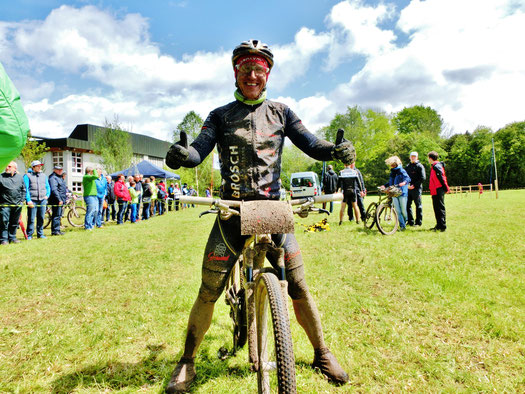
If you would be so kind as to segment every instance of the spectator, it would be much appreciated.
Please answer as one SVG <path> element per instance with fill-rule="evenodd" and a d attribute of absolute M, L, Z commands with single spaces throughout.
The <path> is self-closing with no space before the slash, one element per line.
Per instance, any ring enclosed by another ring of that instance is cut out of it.
<path fill-rule="evenodd" d="M 151 210 L 150 212 L 151 198 L 152 193 L 151 191 L 150 184 L 150 180 L 149 178 L 145 178 L 143 185 L 143 196 L 142 200 L 143 202 L 142 219 L 144 220 L 148 220 L 150 216 Z"/>
<path fill-rule="evenodd" d="M 4 173 L 0 174 L 0 244 L 5 245 L 8 243 L 17 243 L 21 242 L 16 237 L 16 233 L 19 225 L 19 221 L 26 192 L 23 176 L 17 172 L 17 163 L 12 160 L 7 166 Z"/>
<path fill-rule="evenodd" d="M 436 221 L 436 226 L 430 230 L 444 232 L 446 229 L 446 214 L 444 200 L 444 195 L 450 192 L 446 176 L 443 162 L 438 161 L 439 156 L 437 152 L 433 151 L 428 153 L 428 160 L 431 165 L 431 169 L 429 187 L 433 205 Z"/>
<path fill-rule="evenodd" d="M 115 183 L 114 190 L 118 206 L 117 221 L 117 225 L 123 224 L 124 215 L 126 211 L 129 202 L 131 198 L 128 188 L 125 183 L 125 175 L 120 175 L 117 182 Z"/>
<path fill-rule="evenodd" d="M 151 212 L 151 216 L 154 216 L 157 212 L 157 205 L 156 207 L 158 195 L 158 191 L 157 187 L 155 183 L 155 178 L 154 176 L 150 176 L 150 181 L 149 185 L 151 190 L 151 209 L 150 207 Z"/>
<path fill-rule="evenodd" d="M 36 218 L 36 229 L 38 238 L 46 238 L 43 231 L 44 220 L 46 209 L 47 200 L 50 194 L 50 188 L 47 176 L 42 171 L 42 163 L 36 160 L 31 163 L 31 169 L 24 176 L 24 180 L 26 191 L 26 201 L 28 206 L 27 213 L 27 239 L 31 240 L 34 232 L 35 224 L 35 216 Z"/>
<path fill-rule="evenodd" d="M 142 185 L 143 185 L 142 179 L 142 175 L 140 174 L 135 174 L 134 178 L 135 184 L 135 189 L 138 193 L 137 214 L 137 221 L 141 221 L 139 213 L 141 205 L 142 205 L 142 199 L 143 189 Z"/>
<path fill-rule="evenodd" d="M 426 175 L 425 168 L 418 159 L 418 152 L 410 152 L 410 162 L 406 168 L 407 173 L 411 180 L 409 187 L 408 185 L 407 208 L 407 221 L 409 226 L 422 226 L 422 203 L 421 199 L 422 193 L 423 183 L 426 179 Z M 412 202 L 414 202 L 416 213 L 415 223 L 411 208 Z"/>
<path fill-rule="evenodd" d="M 157 187 L 157 195 L 158 207 L 159 215 L 160 215 L 164 214 L 165 210 L 165 202 L 167 195 L 166 187 L 162 179 L 158 184 Z"/>
<path fill-rule="evenodd" d="M 130 201 L 130 207 L 131 205 L 130 214 L 130 219 L 131 223 L 135 223 L 137 220 L 137 207 L 139 199 L 140 194 L 139 193 L 136 189 L 136 184 L 135 180 L 131 180 L 130 183 L 129 191 L 131 200 Z"/>
<path fill-rule="evenodd" d="M 107 190 L 107 180 L 105 176 L 104 177 L 100 170 L 99 177 L 95 182 L 97 191 L 98 209 L 95 222 L 97 228 L 101 228 L 104 223 L 104 214 L 103 216 L 105 198 Z"/>
<path fill-rule="evenodd" d="M 366 187 L 364 181 L 362 174 L 359 169 L 358 169 L 354 167 L 358 174 L 358 180 L 356 194 L 356 201 L 362 218 L 366 217 L 366 211 L 365 209 L 363 200 L 367 193 Z"/>
<path fill-rule="evenodd" d="M 205 196 L 208 198 L 212 197 L 212 195 L 209 187 L 207 187 L 205 191 Z"/>
<path fill-rule="evenodd" d="M 341 203 L 340 218 L 339 225 L 341 225 L 343 220 L 345 208 L 346 208 L 348 204 L 348 212 L 349 220 L 353 220 L 352 209 L 355 213 L 356 223 L 359 223 L 359 213 L 356 200 L 358 177 L 357 171 L 355 169 L 355 164 L 354 163 L 350 164 L 346 164 L 344 169 L 340 173 L 338 180 L 338 189 L 340 189 L 344 195 L 343 203 Z"/>
<path fill-rule="evenodd" d="M 168 211 L 172 211 L 173 210 L 174 202 L 174 196 L 175 198 L 174 191 L 174 183 L 171 183 L 167 190 L 168 196 Z"/>
<path fill-rule="evenodd" d="M 193 197 L 194 196 L 198 196 L 198 195 L 197 191 L 192 187 L 194 186 L 190 186 L 188 190 L 188 195 Z M 192 208 L 195 208 L 195 204 L 191 204 Z"/>
<path fill-rule="evenodd" d="M 334 170 L 332 165 L 328 165 L 327 170 L 323 177 L 323 190 L 325 194 L 334 194 L 337 190 L 338 180 L 338 176 Z M 333 211 L 333 201 L 330 201 L 330 205 L 329 212 L 332 213 Z M 323 203 L 323 209 L 327 208 L 326 207 L 326 203 Z"/>
<path fill-rule="evenodd" d="M 86 204 L 86 213 L 84 227 L 87 230 L 92 230 L 95 224 L 96 219 L 98 212 L 98 206 L 99 206 L 97 194 L 97 186 L 95 181 L 98 179 L 98 175 L 97 171 L 90 166 L 87 166 L 85 170 L 85 174 L 82 181 L 83 187 L 83 194 L 84 200 Z"/>
<path fill-rule="evenodd" d="M 48 179 L 51 192 L 48 201 L 51 206 L 52 204 L 51 227 L 51 235 L 61 235 L 65 234 L 61 230 L 61 219 L 63 212 L 63 208 L 67 200 L 67 190 L 66 183 L 63 177 L 63 167 L 56 165 Z"/>
<path fill-rule="evenodd" d="M 124 216 L 124 222 L 130 220 L 131 205 L 130 202 L 128 202 Z M 126 178 L 125 186 L 129 189 L 132 180 L 133 182 L 134 178 L 131 175 Z"/>
<path fill-rule="evenodd" d="M 189 195 L 189 191 L 188 187 L 186 183 L 184 183 L 182 189 L 182 194 L 183 196 L 187 196 Z M 188 207 L 190 205 L 186 204 L 182 204 L 182 207 L 183 209 Z"/>
<path fill-rule="evenodd" d="M 109 175 L 105 177 L 107 181 L 106 190 L 106 194 L 105 198 L 106 200 L 105 217 L 105 221 L 108 222 L 110 221 L 110 216 L 112 221 L 116 220 L 115 198 L 114 185 L 115 183 Z"/>
<path fill-rule="evenodd" d="M 406 205 L 408 190 L 408 185 L 411 180 L 407 173 L 402 166 L 401 160 L 396 156 L 392 156 L 385 160 L 385 163 L 391 168 L 389 180 L 385 185 L 381 186 L 382 190 L 390 186 L 395 186 L 401 188 L 401 195 L 392 198 L 395 209 L 398 215 L 398 219 L 401 231 L 404 231 L 406 227 L 407 215 L 406 209 L 407 203 Z"/>
<path fill-rule="evenodd" d="M 175 183 L 174 191 L 175 209 L 177 211 L 179 210 L 180 202 L 180 197 L 182 193 L 181 191 L 178 183 Z"/>

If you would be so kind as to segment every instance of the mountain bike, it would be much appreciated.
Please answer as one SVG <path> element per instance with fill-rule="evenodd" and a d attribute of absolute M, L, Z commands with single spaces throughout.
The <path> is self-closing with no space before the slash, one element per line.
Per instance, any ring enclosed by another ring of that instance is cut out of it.
<path fill-rule="evenodd" d="M 259 393 L 296 393 L 295 362 L 287 305 L 287 283 L 285 275 L 284 249 L 279 247 L 272 241 L 271 234 L 294 233 L 294 213 L 305 218 L 310 212 L 329 213 L 328 211 L 314 207 L 315 203 L 342 201 L 343 195 L 339 193 L 286 201 L 261 200 L 253 201 L 232 201 L 210 198 L 181 196 L 180 203 L 190 204 L 209 205 L 210 209 L 201 213 L 199 217 L 209 213 L 219 214 L 222 220 L 227 220 L 232 216 L 240 216 L 241 226 L 241 235 L 249 236 L 245 245 L 228 278 L 225 290 L 225 303 L 230 306 L 230 315 L 233 321 L 233 349 L 220 357 L 224 359 L 231 355 L 248 343 L 249 361 L 257 375 Z M 278 257 L 272 267 L 264 266 L 265 256 L 269 252 Z"/>
<path fill-rule="evenodd" d="M 401 190 L 395 186 L 391 186 L 385 189 L 378 187 L 379 195 L 379 202 L 372 202 L 368 207 L 363 221 L 365 228 L 372 229 L 375 224 L 380 232 L 385 235 L 393 235 L 397 230 L 399 226 L 398 215 L 392 204 L 392 198 L 401 195 Z"/>
<path fill-rule="evenodd" d="M 69 224 L 73 227 L 83 227 L 86 213 L 86 208 L 82 206 L 77 205 L 77 200 L 81 199 L 74 194 L 68 194 L 66 202 L 63 206 L 63 213 L 62 217 L 67 217 Z M 45 215 L 44 228 L 46 228 L 50 225 L 52 218 L 52 208 L 48 205 Z M 68 209 L 66 213 L 66 208 Z"/>

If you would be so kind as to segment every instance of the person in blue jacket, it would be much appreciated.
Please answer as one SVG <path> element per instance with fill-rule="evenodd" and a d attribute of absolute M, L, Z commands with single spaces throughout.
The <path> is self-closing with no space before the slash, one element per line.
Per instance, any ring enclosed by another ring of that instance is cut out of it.
<path fill-rule="evenodd" d="M 31 163 L 31 170 L 24 175 L 24 181 L 26 189 L 27 217 L 27 239 L 31 241 L 35 228 L 35 216 L 36 218 L 36 230 L 38 238 L 46 238 L 43 231 L 44 220 L 45 216 L 47 201 L 50 195 L 51 191 L 47 176 L 42 171 L 42 163 L 38 160 L 36 160 Z"/>
<path fill-rule="evenodd" d="M 67 200 L 67 188 L 65 180 L 63 178 L 63 167 L 59 165 L 55 165 L 53 170 L 48 179 L 50 185 L 51 193 L 48 202 L 52 207 L 51 235 L 61 235 L 65 234 L 61 230 L 61 220 L 64 206 Z"/>
<path fill-rule="evenodd" d="M 97 228 L 101 228 L 104 222 L 103 219 L 103 207 L 105 198 L 107 191 L 107 180 L 105 176 L 103 176 L 101 169 L 99 172 L 99 178 L 95 180 L 96 187 L 97 191 L 98 207 L 98 211 L 96 215 L 95 222 Z"/>
<path fill-rule="evenodd" d="M 402 192 L 401 196 L 393 197 L 393 202 L 395 209 L 398 214 L 398 218 L 400 226 L 400 230 L 404 231 L 406 227 L 407 217 L 407 206 L 408 186 L 411 180 L 406 171 L 402 166 L 402 162 L 398 156 L 392 156 L 385 160 L 385 162 L 391 169 L 388 183 L 380 187 L 383 189 L 390 186 L 395 186 L 400 188 Z"/>

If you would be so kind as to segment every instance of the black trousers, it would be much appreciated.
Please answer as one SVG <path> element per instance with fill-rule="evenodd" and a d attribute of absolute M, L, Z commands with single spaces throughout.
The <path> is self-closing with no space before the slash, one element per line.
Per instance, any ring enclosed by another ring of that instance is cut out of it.
<path fill-rule="evenodd" d="M 407 203 L 407 217 L 408 225 L 412 226 L 413 225 L 422 225 L 422 207 L 421 196 L 422 192 L 421 188 L 416 189 L 408 190 Z M 415 206 L 416 215 L 415 222 L 413 216 L 411 207 L 413 202 Z"/>
<path fill-rule="evenodd" d="M 437 195 L 432 195 L 432 200 L 436 221 L 436 228 L 440 230 L 446 230 L 446 214 L 444 200 L 445 192 L 442 187 L 435 190 Z"/>
<path fill-rule="evenodd" d="M 7 241 L 11 242 L 16 240 L 16 235 L 19 224 L 19 220 L 22 210 L 22 206 L 18 206 L 16 207 L 0 207 L 0 242 Z"/>

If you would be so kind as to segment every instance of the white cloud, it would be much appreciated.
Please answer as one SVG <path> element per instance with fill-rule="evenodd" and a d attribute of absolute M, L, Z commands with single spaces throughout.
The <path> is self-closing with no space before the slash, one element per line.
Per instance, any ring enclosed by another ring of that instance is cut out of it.
<path fill-rule="evenodd" d="M 296 34 L 293 43 L 282 46 L 277 46 L 272 49 L 276 63 L 271 75 L 272 81 L 272 89 L 278 90 L 282 90 L 293 81 L 304 76 L 309 67 L 310 62 L 313 56 L 328 47 L 331 39 L 329 35 L 325 33 L 318 34 L 313 30 L 302 27 Z"/>
<path fill-rule="evenodd" d="M 333 28 L 331 32 L 333 38 L 331 44 L 330 52 L 327 63 L 328 70 L 336 67 L 344 60 L 353 56 L 362 55 L 367 57 L 372 56 L 377 56 L 394 48 L 392 43 L 396 38 L 392 30 L 382 30 L 379 24 L 391 18 L 394 11 L 394 6 L 386 4 L 380 4 L 376 7 L 363 5 L 360 0 L 344 1 L 334 6 L 327 18 L 328 25 Z"/>
<path fill-rule="evenodd" d="M 333 102 L 323 96 L 319 95 L 320 96 L 313 96 L 298 100 L 291 97 L 278 97 L 275 101 L 281 102 L 289 106 L 297 115 L 308 130 L 314 133 L 322 127 L 326 126 L 330 121 L 333 114 L 330 109 L 334 107 Z"/>
<path fill-rule="evenodd" d="M 523 119 L 523 110 L 518 108 L 519 96 L 525 88 L 525 55 L 515 47 L 517 40 L 525 35 L 525 15 L 522 10 L 510 7 L 515 2 L 501 0 L 486 2 L 467 0 L 459 2 L 451 0 L 428 0 L 423 2 L 414 0 L 400 14 L 398 27 L 410 36 L 405 46 L 394 46 L 370 55 L 364 67 L 345 84 L 340 85 L 334 93 L 335 102 L 345 101 L 365 106 L 380 106 L 398 111 L 405 106 L 422 104 L 434 107 L 457 132 L 472 130 L 480 123 L 496 129 L 509 122 Z"/>

